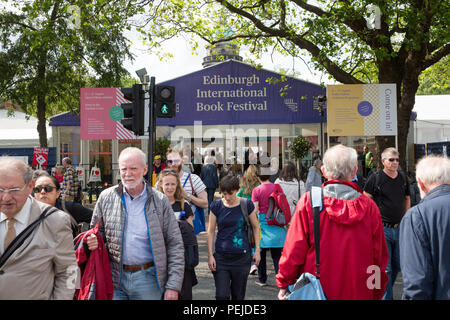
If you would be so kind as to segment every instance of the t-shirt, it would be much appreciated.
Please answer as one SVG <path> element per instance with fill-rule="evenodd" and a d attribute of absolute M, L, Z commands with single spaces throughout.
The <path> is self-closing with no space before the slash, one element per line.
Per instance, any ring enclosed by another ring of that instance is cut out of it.
<path fill-rule="evenodd" d="M 270 194 L 274 191 L 275 187 L 276 186 L 272 183 L 268 183 L 270 184 L 262 184 L 255 188 L 252 192 L 252 201 L 254 202 L 258 202 L 258 208 L 259 212 L 264 213 L 266 213 L 269 207 L 269 198 Z"/>
<path fill-rule="evenodd" d="M 372 195 L 374 200 L 379 208 L 383 222 L 392 224 L 396 224 L 400 222 L 405 212 L 405 197 L 410 195 L 409 183 L 406 178 L 406 189 L 405 186 L 405 182 L 400 173 L 398 173 L 397 177 L 393 179 L 387 175 L 382 170 L 369 176 L 369 177 L 365 186 L 364 191 Z M 380 173 L 379 186 L 379 193 L 376 186 L 376 175 Z"/>
<path fill-rule="evenodd" d="M 194 174 L 190 174 L 191 176 L 192 183 L 192 187 L 191 188 L 191 183 L 188 178 L 189 174 L 190 173 L 183 172 L 183 174 L 181 178 L 180 177 L 181 186 L 183 187 L 187 194 L 192 195 L 192 188 L 193 186 L 194 192 L 198 196 L 200 192 L 206 189 L 205 185 L 198 175 Z"/>
<path fill-rule="evenodd" d="M 172 208 L 174 212 L 176 219 L 179 219 L 179 215 L 181 210 L 181 203 L 180 201 L 176 201 L 172 204 Z M 186 219 L 194 215 L 192 210 L 188 202 L 185 201 L 184 203 L 184 207 L 185 215 Z"/>
<path fill-rule="evenodd" d="M 212 214 L 216 215 L 218 230 L 215 245 L 215 251 L 222 253 L 245 253 L 249 252 L 250 248 L 246 231 L 244 227 L 245 226 L 245 222 L 243 214 L 241 210 L 240 204 L 231 208 L 225 206 L 221 200 L 215 200 L 211 205 L 210 209 Z M 249 216 L 254 211 L 255 207 L 252 201 L 247 201 L 248 212 Z"/>

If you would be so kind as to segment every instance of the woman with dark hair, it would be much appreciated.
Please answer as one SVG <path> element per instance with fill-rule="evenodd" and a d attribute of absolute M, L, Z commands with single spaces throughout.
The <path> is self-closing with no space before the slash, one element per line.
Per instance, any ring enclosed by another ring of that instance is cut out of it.
<path fill-rule="evenodd" d="M 279 184 L 281 187 L 288 201 L 290 207 L 291 215 L 293 215 L 295 211 L 295 207 L 301 195 L 305 193 L 305 187 L 304 182 L 300 180 L 298 175 L 296 166 L 291 162 L 287 162 L 283 168 L 281 172 L 279 177 L 275 180 L 275 184 Z"/>
<path fill-rule="evenodd" d="M 259 165 L 257 174 L 261 185 L 255 188 L 252 193 L 252 200 L 258 212 L 258 218 L 261 228 L 261 260 L 258 266 L 258 280 L 256 280 L 256 284 L 260 286 L 267 286 L 266 254 L 268 250 L 270 250 L 275 270 L 275 273 L 278 273 L 278 263 L 280 259 L 286 236 L 286 229 L 275 225 L 268 225 L 265 216 L 269 206 L 269 197 L 276 187 L 269 179 L 271 175 L 270 170 L 270 165 Z"/>
<path fill-rule="evenodd" d="M 209 224 L 207 234 L 208 256 L 208 265 L 213 274 L 216 288 L 216 300 L 222 300 L 243 300 L 245 296 L 247 281 L 252 260 L 251 249 L 246 230 L 244 215 L 241 208 L 241 198 L 237 197 L 236 195 L 240 187 L 238 178 L 233 175 L 227 175 L 220 181 L 219 188 L 224 198 L 214 201 L 211 205 L 211 213 L 209 217 Z M 251 200 L 245 200 L 250 224 L 255 236 L 255 252 L 253 256 L 254 263 L 258 266 L 260 258 L 260 252 L 259 248 L 260 238 L 259 226 L 256 214 L 257 212 Z M 214 240 L 216 225 L 218 230 L 216 239 Z"/>
<path fill-rule="evenodd" d="M 74 237 L 80 232 L 87 228 L 91 220 L 93 211 L 91 209 L 87 208 L 76 202 L 62 201 L 59 197 L 61 193 L 61 189 L 60 184 L 57 179 L 53 176 L 42 174 L 36 178 L 34 188 L 33 190 L 35 198 L 39 201 L 55 207 L 68 213 L 72 219 L 72 228 Z"/>

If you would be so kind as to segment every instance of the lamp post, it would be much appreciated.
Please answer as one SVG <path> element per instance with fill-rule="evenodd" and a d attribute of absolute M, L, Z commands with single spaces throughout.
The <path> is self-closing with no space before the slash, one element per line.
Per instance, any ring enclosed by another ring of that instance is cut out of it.
<path fill-rule="evenodd" d="M 321 159 L 323 159 L 324 149 L 324 142 L 323 123 L 324 111 L 326 110 L 327 104 L 327 100 L 326 96 L 318 96 L 314 108 L 318 110 L 320 114 L 320 155 Z"/>

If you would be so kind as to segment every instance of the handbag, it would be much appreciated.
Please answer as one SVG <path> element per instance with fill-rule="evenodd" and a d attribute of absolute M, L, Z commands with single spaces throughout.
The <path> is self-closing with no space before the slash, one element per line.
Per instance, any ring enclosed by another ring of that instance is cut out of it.
<path fill-rule="evenodd" d="M 10 257 L 24 242 L 39 225 L 41 222 L 43 220 L 50 215 L 58 210 L 57 208 L 49 206 L 50 207 L 45 208 L 41 215 L 33 222 L 28 226 L 12 241 L 3 254 L 0 258 L 0 269 Z"/>
<path fill-rule="evenodd" d="M 256 243 L 254 234 L 252 226 L 250 224 L 248 214 L 247 200 L 244 198 L 240 198 L 240 205 L 242 213 L 244 217 L 245 225 L 245 231 L 246 231 L 250 247 L 254 248 L 256 247 Z"/>
<path fill-rule="evenodd" d="M 320 213 L 323 208 L 323 192 L 321 187 L 312 187 L 311 192 L 311 204 L 313 211 L 314 240 L 315 250 L 315 259 L 316 271 L 315 275 L 306 272 L 301 275 L 294 285 L 289 286 L 288 288 L 291 293 L 287 297 L 288 300 L 327 300 L 322 288 L 320 281 L 320 272 L 319 268 L 320 264 Z"/>
<path fill-rule="evenodd" d="M 195 234 L 199 234 L 201 232 L 206 231 L 206 226 L 205 222 L 204 209 L 200 207 L 197 206 L 191 202 L 190 205 L 194 214 L 194 218 L 193 222 L 194 226 Z M 188 174 L 188 176 L 183 184 L 183 188 L 188 180 L 189 180 L 191 185 L 192 195 L 197 196 L 193 187 L 192 179 L 191 178 L 191 174 Z"/>

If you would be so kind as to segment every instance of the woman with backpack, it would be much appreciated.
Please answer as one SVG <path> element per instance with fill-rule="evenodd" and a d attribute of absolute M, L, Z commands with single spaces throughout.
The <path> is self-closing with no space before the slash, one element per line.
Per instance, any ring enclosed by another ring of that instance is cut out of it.
<path fill-rule="evenodd" d="M 160 172 L 157 187 L 158 190 L 166 195 L 170 202 L 180 228 L 182 235 L 185 248 L 185 265 L 184 278 L 179 300 L 192 300 L 192 287 L 198 283 L 196 276 L 194 267 L 198 264 L 198 246 L 193 224 L 193 219 L 194 215 L 190 206 L 187 202 L 185 202 L 183 197 L 184 191 L 181 186 L 178 174 L 175 170 L 169 169 L 165 169 Z"/>
<path fill-rule="evenodd" d="M 269 208 L 269 197 L 275 189 L 275 184 L 271 183 L 269 179 L 271 174 L 269 165 L 259 165 L 257 174 L 261 185 L 255 188 L 252 193 L 252 202 L 254 203 L 258 213 L 258 218 L 261 229 L 261 260 L 258 266 L 258 280 L 256 280 L 256 284 L 260 286 L 267 286 L 266 252 L 270 250 L 275 270 L 275 273 L 278 273 L 278 263 L 281 256 L 286 236 L 286 228 L 274 225 L 269 225 L 266 220 L 266 213 Z"/>
<path fill-rule="evenodd" d="M 252 260 L 251 247 L 248 237 L 247 228 L 252 228 L 255 241 L 255 253 L 253 257 L 254 264 L 258 265 L 260 258 L 259 246 L 260 240 L 260 233 L 255 208 L 252 202 L 247 199 L 243 200 L 236 195 L 239 190 L 239 179 L 233 175 L 227 175 L 220 181 L 219 188 L 223 195 L 222 199 L 214 201 L 211 205 L 211 213 L 209 217 L 209 223 L 207 236 L 208 254 L 208 265 L 213 274 L 216 288 L 216 300 L 244 300 L 245 296 L 247 281 Z M 214 240 L 216 225 L 218 230 L 216 238 Z"/>
<path fill-rule="evenodd" d="M 305 186 L 304 182 L 300 180 L 298 175 L 296 166 L 291 162 L 287 162 L 285 166 L 283 167 L 279 177 L 273 182 L 280 185 L 288 201 L 291 213 L 292 216 L 295 211 L 295 207 L 301 195 L 305 193 Z"/>

